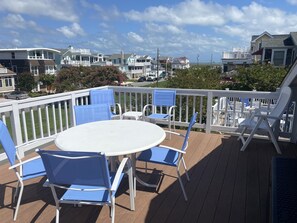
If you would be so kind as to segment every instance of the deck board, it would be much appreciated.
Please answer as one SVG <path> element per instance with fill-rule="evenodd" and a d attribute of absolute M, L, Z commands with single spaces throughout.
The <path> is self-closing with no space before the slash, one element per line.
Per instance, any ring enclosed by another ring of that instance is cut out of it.
<path fill-rule="evenodd" d="M 151 164 L 147 165 L 155 175 L 144 174 L 144 163 L 137 163 L 140 178 L 152 182 L 161 179 L 158 191 L 137 185 L 136 211 L 130 211 L 128 183 L 125 177 L 116 198 L 116 222 L 144 222 L 148 223 L 161 222 L 200 222 L 207 223 L 268 222 L 269 216 L 269 198 L 270 172 L 271 158 L 277 154 L 271 142 L 264 140 L 253 140 L 244 152 L 240 152 L 241 143 L 233 136 L 214 134 L 207 134 L 200 132 L 191 132 L 188 151 L 185 157 L 191 179 L 188 183 L 184 174 L 182 177 L 189 200 L 185 202 L 174 168 Z M 55 207 L 50 189 L 42 187 L 45 178 L 38 178 L 26 183 L 17 222 L 55 222 Z M 109 210 L 107 206 L 102 207 L 92 206 L 74 207 L 70 205 L 63 205 L 61 211 L 60 222 L 110 222 Z M 16 177 L 13 172 L 8 170 L 9 164 L 5 163 L 0 166 L 0 210 L 1 222 L 13 222 L 12 196 L 16 185 Z M 280 146 L 283 152 L 283 156 L 297 157 L 296 144 L 281 142 Z M 181 142 L 173 136 L 171 140 L 165 140 L 164 144 L 180 148 Z M 49 149 L 56 149 L 52 144 Z M 30 153 L 26 158 L 32 157 Z M 184 173 L 183 168 L 180 173 Z"/>

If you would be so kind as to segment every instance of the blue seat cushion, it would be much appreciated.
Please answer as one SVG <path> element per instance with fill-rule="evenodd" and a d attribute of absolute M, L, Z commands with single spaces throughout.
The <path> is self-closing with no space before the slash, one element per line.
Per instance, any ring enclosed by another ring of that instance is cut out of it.
<path fill-rule="evenodd" d="M 46 174 L 44 166 L 42 161 L 40 157 L 39 159 L 36 159 L 24 164 L 23 165 L 23 175 L 22 179 L 25 180 L 26 180 L 41 176 L 45 176 Z"/>
<path fill-rule="evenodd" d="M 159 147 L 151 147 L 153 148 L 143 151 L 137 158 L 137 160 L 146 162 L 150 162 L 154 163 L 163 164 L 171 166 L 176 166 L 178 158 L 178 152 L 171 150 Z"/>
<path fill-rule="evenodd" d="M 97 202 L 110 203 L 111 199 L 110 200 L 110 195 L 108 190 L 104 190 L 90 191 L 84 191 L 74 190 L 68 189 L 61 198 L 62 204 L 64 199 L 64 201 L 80 201 L 93 202 Z M 99 188 L 95 186 L 77 185 L 71 185 L 70 188 L 85 189 L 97 189 Z M 115 173 L 111 173 L 111 183 L 112 183 L 115 177 Z M 124 175 L 124 173 L 122 173 L 120 177 L 119 184 L 117 185 L 117 189 Z"/>
<path fill-rule="evenodd" d="M 168 119 L 168 116 L 170 115 L 166 114 L 160 114 L 154 113 L 150 115 L 147 117 L 154 119 Z"/>

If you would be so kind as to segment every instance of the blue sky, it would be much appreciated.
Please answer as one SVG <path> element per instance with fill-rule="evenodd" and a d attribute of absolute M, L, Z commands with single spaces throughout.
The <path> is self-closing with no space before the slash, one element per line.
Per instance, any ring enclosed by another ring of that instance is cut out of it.
<path fill-rule="evenodd" d="M 220 0 L 212 1 L 190 0 L 183 1 L 173 0 L 152 0 L 148 1 L 138 0 L 101 0 L 0 0 L 0 48 L 31 47 L 66 48 L 71 45 L 75 48 L 88 48 L 95 52 L 107 54 L 120 53 L 121 49 L 126 53 L 133 53 L 155 57 L 158 47 L 162 56 L 170 56 L 177 57 L 186 56 L 193 62 L 197 62 L 197 57 L 200 62 L 210 62 L 211 58 L 216 62 L 220 62 L 221 52 L 230 51 L 234 48 L 248 48 L 252 35 L 257 35 L 267 31 L 272 34 L 284 34 L 297 31 L 297 0 L 261 0 L 257 1 L 239 0 Z"/>

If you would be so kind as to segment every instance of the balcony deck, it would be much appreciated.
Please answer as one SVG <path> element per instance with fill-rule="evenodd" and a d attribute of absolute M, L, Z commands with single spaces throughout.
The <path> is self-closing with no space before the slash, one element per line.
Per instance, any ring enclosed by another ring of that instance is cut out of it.
<path fill-rule="evenodd" d="M 144 179 L 151 182 L 160 179 L 161 183 L 157 191 L 138 185 L 136 200 L 136 211 L 129 211 L 129 202 L 128 185 L 125 179 L 116 198 L 116 222 L 201 222 L 205 223 L 210 222 L 232 222 L 236 223 L 241 222 L 269 222 L 269 194 L 270 164 L 272 156 L 276 155 L 275 149 L 269 141 L 263 140 L 253 140 L 245 152 L 239 152 L 240 142 L 233 136 L 214 134 L 207 134 L 199 132 L 191 132 L 190 143 L 185 159 L 187 163 L 191 180 L 184 185 L 190 201 L 185 202 L 178 182 L 175 177 L 177 172 L 173 168 L 156 165 L 147 165 L 156 175 L 139 174 Z M 49 188 L 43 188 L 42 185 L 45 179 L 32 180 L 25 189 L 18 216 L 17 222 L 55 222 L 55 210 L 54 201 Z M 108 207 L 85 206 L 81 207 L 75 207 L 68 205 L 63 205 L 61 211 L 60 222 L 110 222 Z M 0 210 L 1 222 L 12 222 L 13 212 L 11 205 L 13 192 L 16 185 L 16 178 L 13 172 L 8 170 L 8 164 L 2 164 L 0 168 Z M 296 144 L 280 143 L 284 156 L 297 157 Z M 172 136 L 172 140 L 165 140 L 164 144 L 178 147 L 181 143 Z M 142 171 L 143 164 L 138 163 L 139 171 Z M 162 170 L 162 175 L 158 174 L 158 170 Z M 55 149 L 54 145 L 49 148 Z"/>

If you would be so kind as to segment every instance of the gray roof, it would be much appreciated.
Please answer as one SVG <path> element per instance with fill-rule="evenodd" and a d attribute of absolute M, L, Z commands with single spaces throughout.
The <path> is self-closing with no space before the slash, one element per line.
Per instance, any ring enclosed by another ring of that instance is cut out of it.
<path fill-rule="evenodd" d="M 291 32 L 290 35 L 295 46 L 296 44 L 297 46 L 297 32 Z"/>
<path fill-rule="evenodd" d="M 287 46 L 292 44 L 288 44 L 286 40 L 288 39 L 289 35 L 283 36 L 285 35 L 278 35 L 280 36 L 276 36 L 271 39 L 265 40 L 263 40 L 262 45 L 262 47 L 267 47 L 265 48 L 272 47 L 274 48 L 281 47 Z"/>
<path fill-rule="evenodd" d="M 110 59 L 115 59 L 122 58 L 122 54 L 112 54 L 110 57 Z M 124 59 L 127 59 L 132 55 L 134 54 L 124 54 Z"/>

